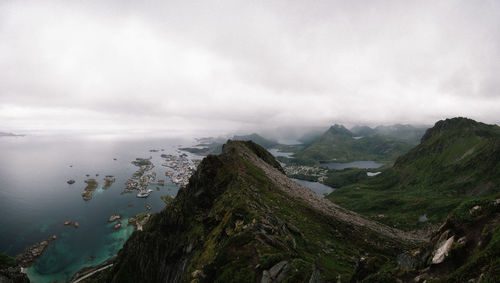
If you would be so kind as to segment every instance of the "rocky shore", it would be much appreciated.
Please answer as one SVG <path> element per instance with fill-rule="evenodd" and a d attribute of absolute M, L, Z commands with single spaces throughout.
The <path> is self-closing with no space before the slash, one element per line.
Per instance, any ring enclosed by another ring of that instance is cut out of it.
<path fill-rule="evenodd" d="M 30 247 L 25 249 L 25 251 L 21 254 L 20 254 L 15 257 L 17 264 L 24 268 L 28 267 L 43 253 L 46 248 L 50 243 L 51 242 L 57 238 L 54 234 L 48 239 L 40 242 Z"/>
<path fill-rule="evenodd" d="M 0 268 L 0 282 L 3 283 L 9 283 L 13 282 L 18 283 L 29 283 L 30 281 L 26 274 L 22 272 L 22 270 L 20 266 L 15 266 L 17 267 L 13 267 L 3 268 L 5 269 Z"/>

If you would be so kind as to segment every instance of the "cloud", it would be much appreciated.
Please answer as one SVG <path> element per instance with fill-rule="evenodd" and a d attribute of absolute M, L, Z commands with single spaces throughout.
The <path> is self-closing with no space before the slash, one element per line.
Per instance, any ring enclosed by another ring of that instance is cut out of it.
<path fill-rule="evenodd" d="M 67 130 L 92 129 L 104 131 L 129 129 L 215 131 L 248 130 L 292 126 L 318 126 L 336 123 L 432 123 L 437 119 L 458 115 L 471 117 L 491 123 L 498 123 L 500 91 L 498 75 L 500 63 L 500 4 L 495 1 L 404 1 L 313 1 L 68 1 L 3 1 L 0 5 L 0 107 L 3 111 L 0 127 L 7 129 L 48 129 Z"/>

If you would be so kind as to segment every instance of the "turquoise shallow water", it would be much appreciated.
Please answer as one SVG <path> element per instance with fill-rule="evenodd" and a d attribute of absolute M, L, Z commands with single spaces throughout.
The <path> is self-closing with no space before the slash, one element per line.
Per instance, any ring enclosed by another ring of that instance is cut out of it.
<path fill-rule="evenodd" d="M 189 141 L 180 139 L 116 139 L 108 140 L 92 138 L 28 137 L 20 138 L 0 138 L 0 216 L 0 251 L 14 256 L 35 243 L 45 239 L 52 235 L 56 235 L 57 239 L 51 243 L 42 256 L 26 271 L 32 282 L 65 282 L 77 271 L 86 266 L 98 264 L 115 255 L 134 230 L 132 226 L 115 230 L 112 224 L 107 222 L 110 215 L 118 213 L 123 215 L 122 224 L 126 224 L 129 217 L 146 211 L 145 205 L 150 204 L 152 208 L 151 212 L 158 212 L 165 206 L 159 197 L 164 194 L 175 196 L 179 187 L 167 180 L 165 185 L 157 192 L 155 183 L 149 186 L 154 192 L 146 199 L 135 198 L 135 194 L 121 194 L 125 182 L 138 168 L 129 163 L 137 157 L 151 157 L 158 177 L 165 179 L 165 167 L 161 166 L 161 153 L 177 153 L 178 146 Z M 90 201 L 85 201 L 80 197 L 85 185 L 86 173 L 100 182 Z M 104 175 L 115 175 L 116 181 L 109 189 L 102 189 Z M 81 224 L 78 228 L 62 225 L 65 220 L 77 221 Z M 71 178 L 77 182 L 70 186 L 65 182 Z M 149 152 L 150 149 L 166 149 L 162 152 Z"/>

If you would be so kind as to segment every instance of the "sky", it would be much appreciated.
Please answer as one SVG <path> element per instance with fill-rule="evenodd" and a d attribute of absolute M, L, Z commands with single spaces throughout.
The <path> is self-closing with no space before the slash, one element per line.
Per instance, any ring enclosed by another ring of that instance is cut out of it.
<path fill-rule="evenodd" d="M 500 1 L 293 1 L 103 1 L 18 1 L 0 0 L 0 131 L 119 132 L 222 133 L 232 131 L 254 131 L 293 127 L 321 127 L 336 123 L 349 125 L 364 124 L 370 125 L 402 123 L 431 125 L 438 120 L 449 117 L 464 116 L 488 123 L 500 124 Z"/>

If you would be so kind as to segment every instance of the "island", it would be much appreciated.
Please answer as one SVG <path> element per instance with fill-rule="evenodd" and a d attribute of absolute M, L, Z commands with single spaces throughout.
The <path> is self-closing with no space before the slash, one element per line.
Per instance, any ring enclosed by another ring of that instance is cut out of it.
<path fill-rule="evenodd" d="M 116 180 L 114 176 L 110 175 L 106 175 L 104 179 L 105 182 L 103 186 L 103 189 L 108 189 L 115 181 Z"/>
<path fill-rule="evenodd" d="M 83 199 L 87 201 L 91 199 L 92 197 L 92 192 L 95 191 L 98 186 L 98 182 L 94 179 L 90 178 L 92 179 L 87 179 L 85 182 L 87 185 L 82 194 Z"/>
<path fill-rule="evenodd" d="M 150 171 L 155 167 L 150 160 L 151 158 L 147 159 L 143 158 L 136 158 L 136 160 L 132 161 L 132 164 L 140 168 L 134 173 L 132 177 L 127 180 L 125 184 L 126 187 L 122 193 L 130 193 L 134 190 L 138 190 L 139 192 L 136 197 L 143 198 L 147 198 L 152 191 L 147 189 L 148 185 L 156 179 L 156 174 L 154 171 Z"/>

